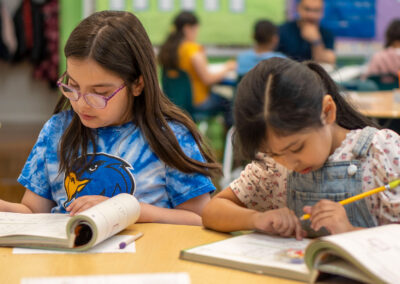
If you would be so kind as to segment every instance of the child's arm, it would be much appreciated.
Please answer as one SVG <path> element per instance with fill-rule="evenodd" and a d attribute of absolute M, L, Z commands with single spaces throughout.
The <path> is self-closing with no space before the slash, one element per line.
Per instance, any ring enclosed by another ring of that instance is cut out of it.
<path fill-rule="evenodd" d="M 201 215 L 203 211 L 204 206 L 209 202 L 210 198 L 209 192 L 193 198 L 177 206 L 173 209 L 165 208 L 158 207 L 150 204 L 141 203 L 141 213 L 138 222 L 147 222 L 166 223 L 173 224 L 196 225 L 202 225 Z"/>
<path fill-rule="evenodd" d="M 22 203 L 16 203 L 8 202 L 0 199 L 0 211 L 3 212 L 26 213 L 50 213 L 51 209 L 55 205 L 54 201 L 44 198 L 29 190 L 27 188 L 21 202 Z"/>
<path fill-rule="evenodd" d="M 227 232 L 242 230 L 256 230 L 271 234 L 277 234 L 283 236 L 288 236 L 295 235 L 297 239 L 301 239 L 303 234 L 300 222 L 293 212 L 287 208 L 283 208 L 261 212 L 252 209 L 246 208 L 244 204 L 238 199 L 230 187 L 228 187 L 215 196 L 206 206 L 203 213 L 203 222 L 204 226 L 220 231 Z"/>
<path fill-rule="evenodd" d="M 231 60 L 227 61 L 224 65 L 224 68 L 220 71 L 216 73 L 211 73 L 208 69 L 208 62 L 206 56 L 204 52 L 198 52 L 192 57 L 191 61 L 196 72 L 205 85 L 211 85 L 219 82 L 225 77 L 228 72 L 235 70 L 237 66 L 236 61 Z"/>
<path fill-rule="evenodd" d="M 197 225 L 202 225 L 201 214 L 205 205 L 210 199 L 209 192 L 204 194 L 200 195 L 178 205 L 173 209 L 157 207 L 153 205 L 140 202 L 141 208 L 141 213 L 138 222 L 150 222 L 174 224 Z M 73 215 L 77 214 L 109 198 L 108 197 L 96 195 L 86 195 L 78 198 L 71 203 L 66 209 Z"/>

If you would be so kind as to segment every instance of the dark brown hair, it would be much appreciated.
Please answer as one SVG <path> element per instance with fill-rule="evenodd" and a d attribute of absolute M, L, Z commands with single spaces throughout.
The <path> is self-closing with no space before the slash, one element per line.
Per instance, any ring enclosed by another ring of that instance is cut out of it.
<path fill-rule="evenodd" d="M 369 125 L 378 126 L 354 109 L 341 95 L 336 85 L 323 68 L 315 62 L 306 62 L 300 63 L 286 58 L 272 58 L 263 61 L 245 75 L 238 86 L 234 108 L 234 115 L 236 126 L 235 140 L 240 147 L 243 158 L 253 160 L 261 144 L 266 139 L 267 127 L 271 127 L 279 135 L 289 135 L 310 127 L 322 127 L 321 117 L 323 96 L 330 93 L 337 107 L 336 118 L 337 124 L 347 129 L 358 129 Z"/>
<path fill-rule="evenodd" d="M 400 41 L 400 19 L 398 18 L 392 21 L 388 27 L 385 34 L 386 39 L 385 46 L 388 47 L 392 45 L 394 41 Z"/>
<path fill-rule="evenodd" d="M 179 69 L 178 53 L 178 49 L 184 37 L 183 30 L 184 26 L 193 26 L 198 24 L 199 22 L 198 18 L 192 12 L 186 11 L 181 11 L 175 18 L 173 22 L 173 30 L 168 36 L 164 44 L 160 47 L 160 51 L 158 57 L 158 61 L 161 66 L 166 69 Z"/>
<path fill-rule="evenodd" d="M 133 115 L 133 123 L 137 125 L 143 133 L 151 148 L 160 159 L 168 165 L 186 173 L 200 173 L 210 176 L 215 172 L 220 172 L 220 165 L 216 162 L 203 142 L 194 122 L 177 107 L 169 101 L 160 89 L 157 77 L 155 58 L 153 48 L 144 28 L 136 16 L 128 12 L 116 11 L 101 11 L 93 14 L 81 22 L 72 32 L 64 49 L 65 56 L 81 59 L 91 58 L 104 68 L 116 74 L 122 78 L 128 89 L 128 95 L 133 93 L 130 87 L 142 76 L 144 84 L 144 88 L 141 94 L 136 97 L 132 95 L 128 98 L 134 101 L 131 111 Z M 92 144 L 96 153 L 95 140 L 96 130 L 85 127 L 81 122 L 78 116 L 74 113 L 71 123 L 62 136 L 59 149 L 60 155 L 60 171 L 70 172 L 73 161 L 78 157 L 80 149 L 83 156 L 87 156 L 87 146 Z M 167 121 L 175 121 L 185 126 L 193 136 L 206 162 L 200 162 L 185 155 Z M 71 108 L 69 100 L 62 96 L 55 109 L 54 114 Z"/>
<path fill-rule="evenodd" d="M 278 31 L 276 26 L 271 22 L 267 20 L 260 20 L 258 21 L 257 21 L 254 27 L 254 37 L 255 41 L 259 44 L 266 44 L 270 43 L 273 37 L 273 36 L 277 35 Z"/>

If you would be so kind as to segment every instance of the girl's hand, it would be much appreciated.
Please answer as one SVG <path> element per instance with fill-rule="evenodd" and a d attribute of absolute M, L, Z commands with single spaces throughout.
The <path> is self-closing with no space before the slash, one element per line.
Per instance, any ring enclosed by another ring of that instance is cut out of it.
<path fill-rule="evenodd" d="M 339 203 L 323 199 L 325 200 L 321 200 L 313 206 L 305 206 L 303 209 L 304 212 L 310 214 L 311 228 L 316 231 L 324 227 L 332 234 L 336 234 L 355 230 L 356 228 L 352 226 L 348 219 L 346 212 L 343 206 Z"/>
<path fill-rule="evenodd" d="M 237 68 L 237 62 L 234 60 L 227 60 L 229 61 L 225 62 L 225 67 L 227 72 L 230 71 L 236 70 Z"/>
<path fill-rule="evenodd" d="M 271 210 L 264 212 L 258 212 L 254 215 L 253 220 L 255 228 L 260 231 L 264 232 L 268 234 L 274 234 L 279 235 L 285 237 L 289 237 L 295 235 L 296 239 L 301 240 L 304 234 L 299 220 L 292 210 L 289 210 L 287 207 L 278 209 Z"/>
<path fill-rule="evenodd" d="M 79 197 L 72 202 L 65 210 L 69 211 L 71 216 L 73 216 L 83 211 L 92 207 L 97 204 L 102 202 L 108 199 L 109 198 L 104 196 L 98 195 L 85 195 L 87 196 L 83 196 Z"/>

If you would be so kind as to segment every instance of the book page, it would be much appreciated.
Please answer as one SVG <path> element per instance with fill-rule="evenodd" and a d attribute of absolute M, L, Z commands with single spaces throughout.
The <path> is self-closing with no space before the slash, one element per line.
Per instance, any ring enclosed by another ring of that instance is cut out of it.
<path fill-rule="evenodd" d="M 335 235 L 322 238 L 322 239 L 333 243 L 342 248 L 350 255 L 359 261 L 361 265 L 365 267 L 373 274 L 380 277 L 384 282 L 393 283 L 398 283 L 400 276 L 400 271 L 399 267 L 400 259 L 400 225 L 396 224 L 381 226 L 352 232 L 348 233 Z"/>
<path fill-rule="evenodd" d="M 132 194 L 124 194 L 119 194 L 87 210 L 86 210 L 75 216 L 78 220 L 80 216 L 86 216 L 96 224 L 96 228 L 91 228 L 96 230 L 97 237 L 94 245 L 121 231 L 131 224 L 133 224 L 139 218 L 140 212 L 140 204 Z"/>
<path fill-rule="evenodd" d="M 286 238 L 270 236 L 256 233 L 252 233 L 205 245 L 186 250 L 188 252 L 198 255 L 202 255 L 239 262 L 259 265 L 267 267 L 273 267 L 290 270 L 305 274 L 309 274 L 303 259 L 305 246 L 306 247 L 310 241 L 306 239 L 299 241 L 293 238 Z"/>
<path fill-rule="evenodd" d="M 0 212 L 0 237 L 21 235 L 26 236 L 43 236 L 51 238 L 67 239 L 66 229 L 66 225 L 71 217 L 65 214 L 50 214 L 52 213 L 30 214 L 12 213 L 6 212 Z"/>

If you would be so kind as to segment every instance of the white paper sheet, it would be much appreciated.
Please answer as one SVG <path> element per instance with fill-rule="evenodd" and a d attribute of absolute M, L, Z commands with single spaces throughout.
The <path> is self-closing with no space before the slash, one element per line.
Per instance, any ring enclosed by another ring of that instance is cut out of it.
<path fill-rule="evenodd" d="M 133 283 L 138 284 L 160 284 L 158 283 L 167 284 L 190 284 L 190 278 L 188 273 L 157 273 L 153 274 L 136 274 L 114 275 L 107 275 L 85 276 L 62 277 L 30 278 L 24 278 L 21 280 L 21 284 L 116 284 L 114 283 L 123 284 L 129 284 Z"/>
<path fill-rule="evenodd" d="M 81 252 L 69 251 L 47 250 L 41 249 L 19 248 L 13 248 L 13 254 L 82 254 L 87 253 L 85 254 L 100 253 L 135 253 L 136 251 L 135 246 L 135 242 L 128 245 L 123 249 L 119 249 L 119 244 L 123 241 L 127 241 L 132 235 L 116 235 L 112 237 L 97 245 L 86 251 Z"/>

